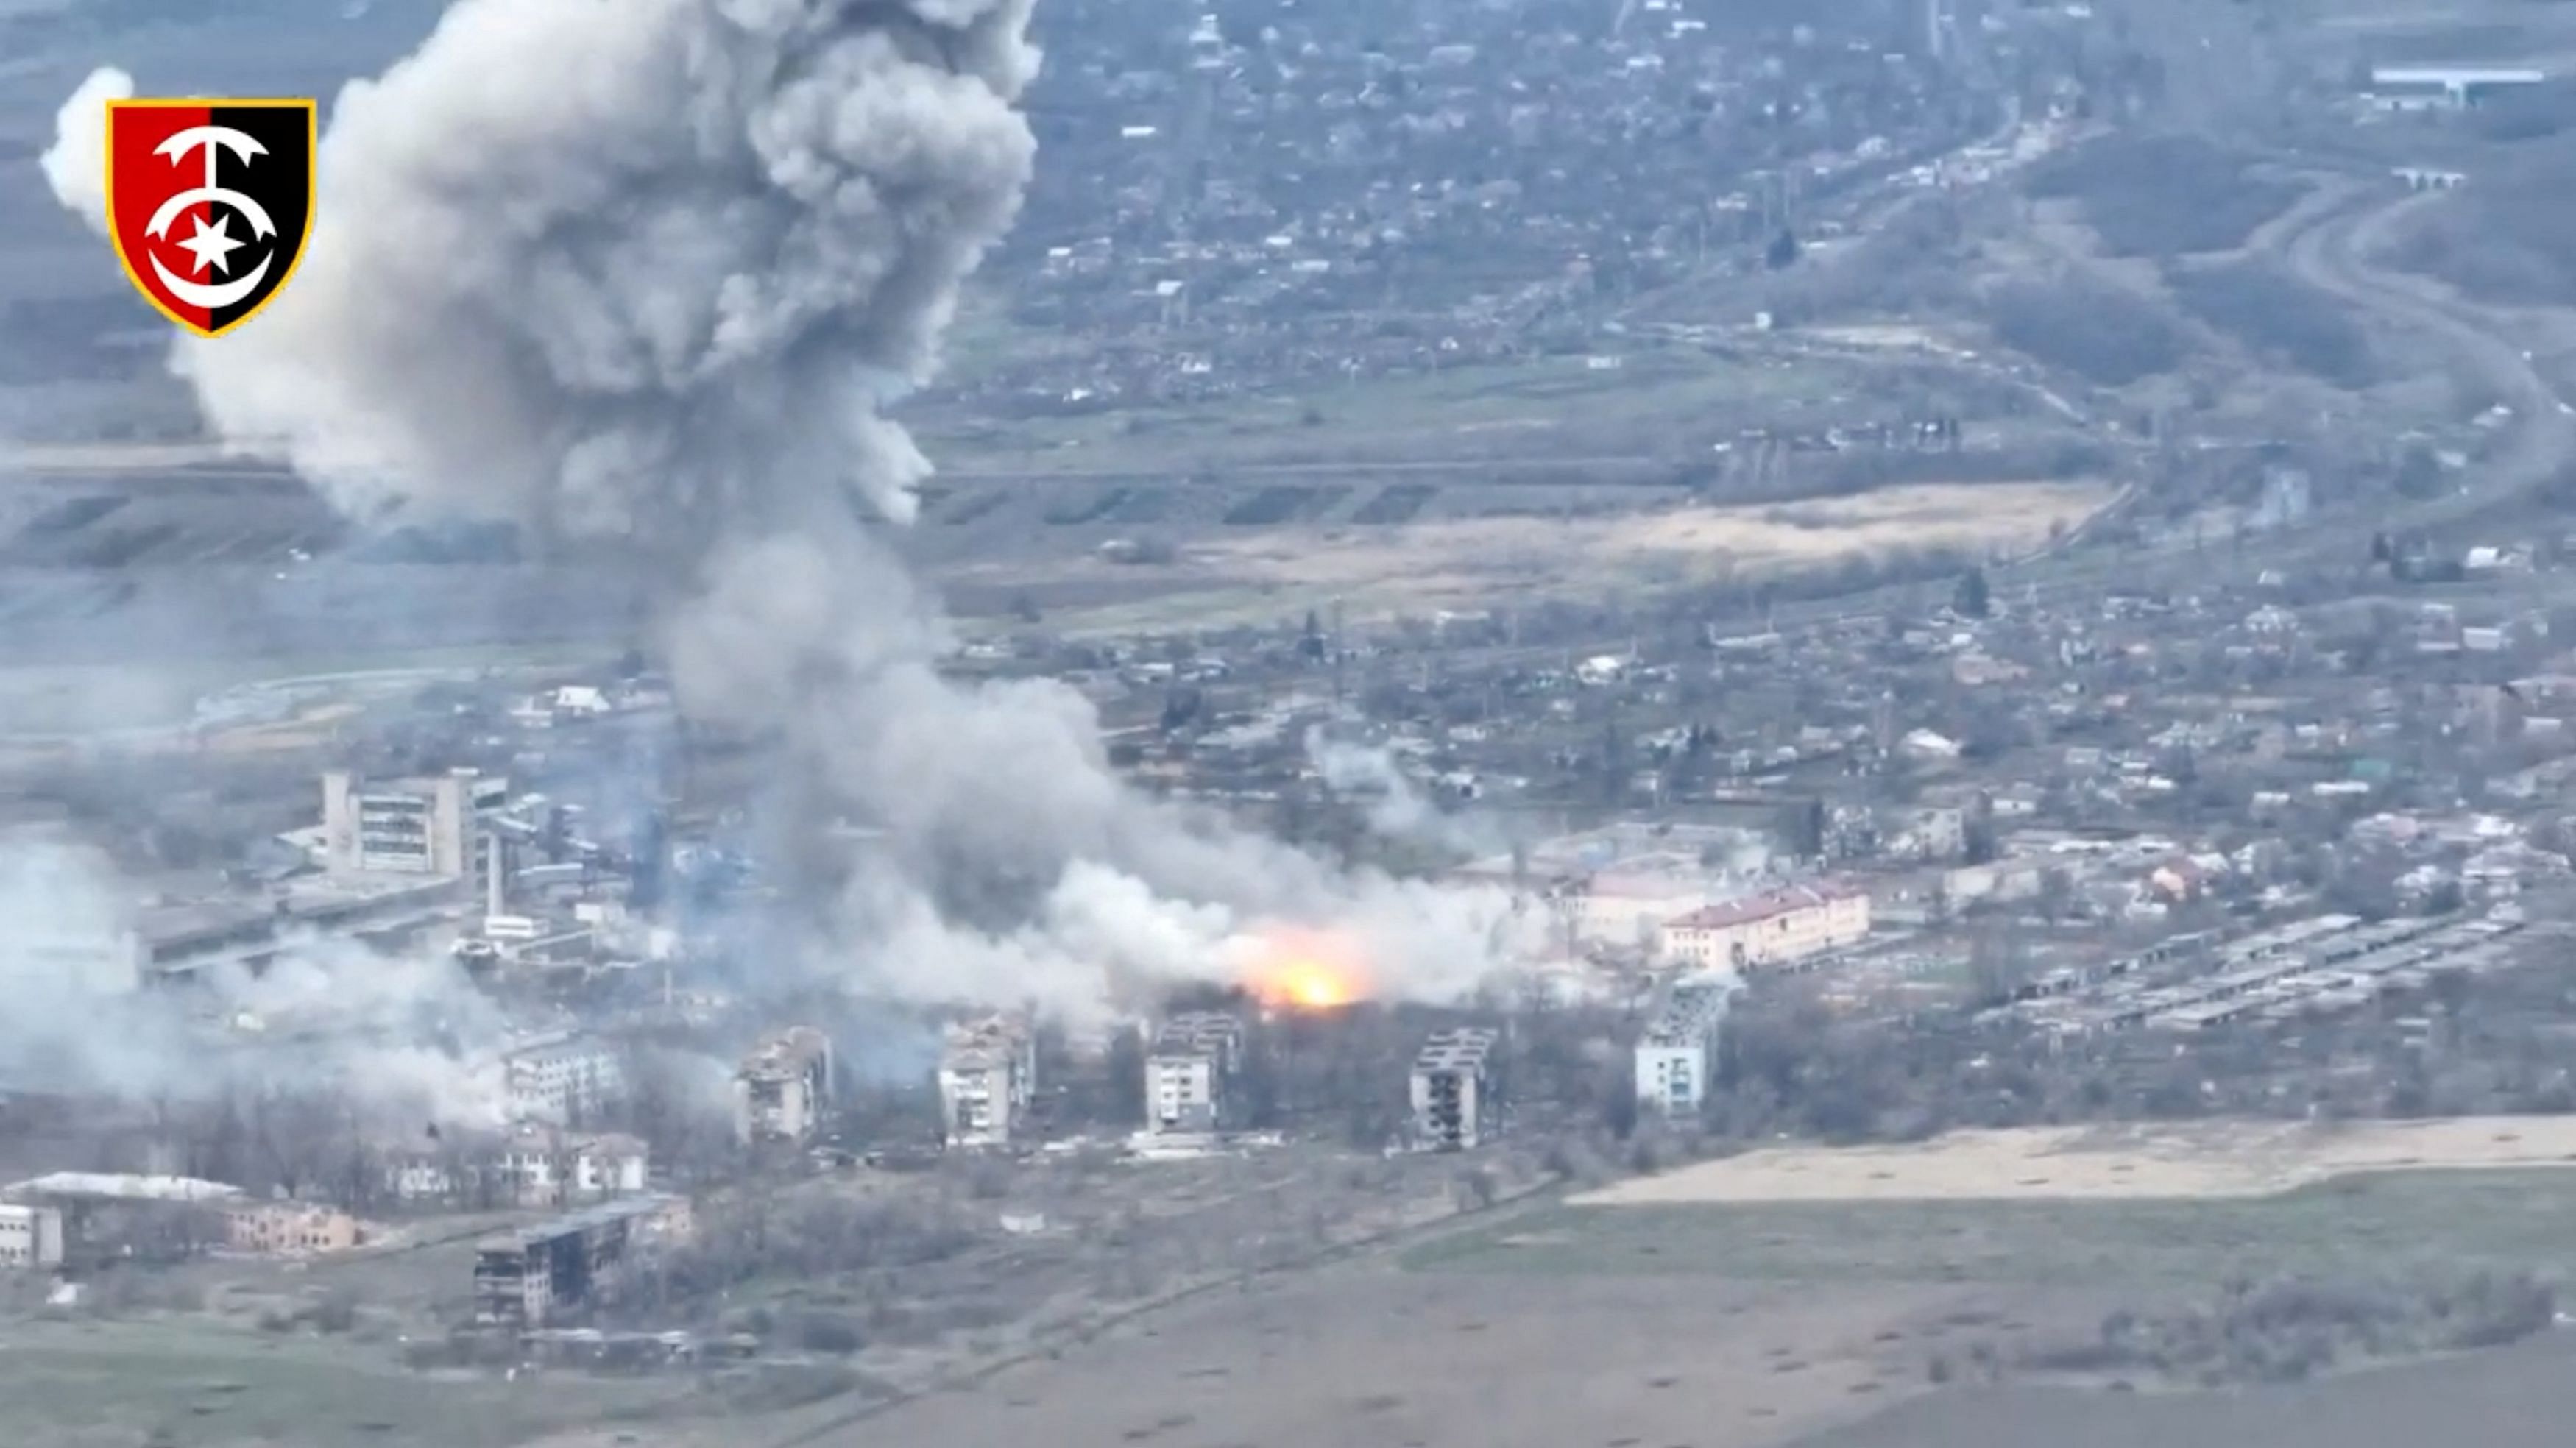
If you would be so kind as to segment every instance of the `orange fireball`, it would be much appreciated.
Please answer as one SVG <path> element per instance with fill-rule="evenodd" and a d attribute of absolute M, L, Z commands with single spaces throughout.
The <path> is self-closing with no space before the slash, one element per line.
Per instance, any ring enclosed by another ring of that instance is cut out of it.
<path fill-rule="evenodd" d="M 1247 988 L 1266 1008 L 1302 1011 L 1328 1011 L 1355 1004 L 1369 993 L 1366 974 L 1359 964 L 1355 946 L 1339 937 L 1306 932 L 1283 932 L 1266 936 L 1254 957 L 1246 981 Z"/>

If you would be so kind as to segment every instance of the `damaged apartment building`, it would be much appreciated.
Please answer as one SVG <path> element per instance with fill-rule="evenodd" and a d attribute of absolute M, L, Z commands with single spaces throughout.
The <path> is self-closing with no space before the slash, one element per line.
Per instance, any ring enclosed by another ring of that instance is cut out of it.
<path fill-rule="evenodd" d="M 1187 1012 L 1167 1018 L 1156 1034 L 1147 1057 L 1144 1089 L 1146 1129 L 1151 1134 L 1179 1136 L 1211 1135 L 1238 1128 L 1242 1123 L 1238 1081 L 1244 1045 L 1243 1028 L 1237 1017 L 1220 1012 Z"/>
<path fill-rule="evenodd" d="M 804 1144 L 816 1139 L 830 1110 L 833 1087 L 832 1051 L 829 1039 L 818 1029 L 798 1025 L 767 1035 L 742 1059 L 734 1078 L 736 1138 L 747 1144 L 779 1143 Z"/>
<path fill-rule="evenodd" d="M 1494 1065 L 1498 1033 L 1486 1028 L 1459 1028 L 1434 1032 L 1415 1057 L 1410 1076 L 1410 1098 L 1414 1138 L 1418 1145 L 1437 1150 L 1471 1150 L 1496 1132 L 1501 1101 Z"/>
<path fill-rule="evenodd" d="M 948 1026 L 937 1076 L 944 1140 L 950 1148 L 980 1149 L 1005 1146 L 1022 1127 L 1035 1093 L 1036 1061 L 1034 1035 L 1023 1021 L 999 1015 Z"/>
<path fill-rule="evenodd" d="M 1731 976 L 1693 976 L 1674 983 L 1640 1037 L 1634 1051 L 1635 1089 L 1640 1106 L 1650 1112 L 1677 1118 L 1697 1114 L 1707 1094 L 1718 1057 L 1719 1036 L 1736 982 Z"/>
<path fill-rule="evenodd" d="M 684 1198 L 652 1196 L 616 1200 L 477 1244 L 473 1276 L 474 1321 L 481 1326 L 517 1329 L 541 1327 L 602 1300 L 639 1253 L 687 1236 L 693 1228 L 689 1204 Z"/>

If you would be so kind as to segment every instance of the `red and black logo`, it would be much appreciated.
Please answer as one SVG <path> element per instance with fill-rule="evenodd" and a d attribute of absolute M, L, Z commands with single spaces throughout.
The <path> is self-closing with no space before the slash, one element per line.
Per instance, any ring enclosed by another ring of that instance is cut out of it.
<path fill-rule="evenodd" d="M 300 257 L 313 214 L 316 107 L 312 100 L 148 99 L 107 102 L 106 193 L 110 236 L 130 279 L 163 316 L 197 335 L 213 338 L 251 318 L 285 285 Z"/>

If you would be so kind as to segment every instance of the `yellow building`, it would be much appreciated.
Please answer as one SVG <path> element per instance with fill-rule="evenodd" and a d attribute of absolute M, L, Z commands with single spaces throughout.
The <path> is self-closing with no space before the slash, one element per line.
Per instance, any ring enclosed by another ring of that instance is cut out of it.
<path fill-rule="evenodd" d="M 1659 930 L 1658 951 L 1663 960 L 1706 968 L 1746 969 L 1785 964 L 1864 942 L 1872 927 L 1868 892 L 1849 882 L 1831 881 L 1782 889 L 1696 910 L 1667 920 Z"/>

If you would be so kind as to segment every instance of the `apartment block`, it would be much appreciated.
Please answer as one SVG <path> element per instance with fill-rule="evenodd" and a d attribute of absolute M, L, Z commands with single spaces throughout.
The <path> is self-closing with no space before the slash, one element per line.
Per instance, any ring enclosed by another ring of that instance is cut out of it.
<path fill-rule="evenodd" d="M 1415 1140 L 1439 1151 L 1474 1148 L 1491 1135 L 1497 1123 L 1492 1119 L 1500 1100 L 1491 1075 L 1491 1060 L 1499 1035 L 1492 1030 L 1465 1028 L 1435 1032 L 1424 1043 L 1412 1065 L 1409 1091 Z"/>

